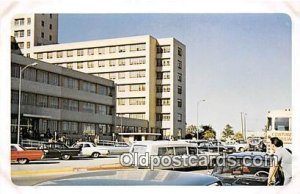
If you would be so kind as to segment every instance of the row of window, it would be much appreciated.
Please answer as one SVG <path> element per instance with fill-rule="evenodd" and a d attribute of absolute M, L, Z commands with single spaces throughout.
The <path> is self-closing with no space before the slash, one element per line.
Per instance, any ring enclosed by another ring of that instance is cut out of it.
<path fill-rule="evenodd" d="M 119 117 L 123 117 L 137 119 L 145 119 L 145 113 L 121 113 L 117 114 L 118 116 Z"/>
<path fill-rule="evenodd" d="M 170 102 L 170 98 L 157 98 L 156 101 L 156 106 L 170 106 L 171 100 Z M 180 109 L 182 106 L 182 99 L 177 99 L 177 105 Z"/>
<path fill-rule="evenodd" d="M 130 52 L 137 51 L 143 51 L 146 49 L 145 44 L 137 44 L 133 45 L 125 45 L 117 46 L 103 47 L 95 48 L 81 49 L 67 50 L 61 51 L 57 51 L 45 53 L 37 53 L 37 57 L 38 59 L 42 59 L 44 58 L 43 55 L 46 54 L 48 59 L 52 58 L 55 56 L 57 58 L 69 57 L 80 56 L 88 55 L 90 56 L 98 54 L 98 55 L 102 55 L 108 53 L 110 54 L 119 52 L 120 53 L 130 51 Z"/>
<path fill-rule="evenodd" d="M 14 20 L 14 25 L 17 26 L 23 26 L 25 23 L 25 18 L 18 18 Z M 27 18 L 26 21 L 27 21 L 27 25 L 30 25 L 31 23 L 31 18 Z"/>
<path fill-rule="evenodd" d="M 113 67 L 117 65 L 120 66 L 124 66 L 128 64 L 131 65 L 142 65 L 146 63 L 146 61 L 144 57 L 139 57 L 139 58 L 121 59 L 115 60 L 117 59 L 111 60 L 101 60 L 82 62 L 84 61 L 76 62 L 72 62 L 64 64 L 60 64 L 60 65 L 70 69 L 79 69 L 88 68 L 109 67 Z M 50 56 L 46 56 L 51 58 L 52 57 L 50 53 Z"/>
<path fill-rule="evenodd" d="M 170 121 L 171 115 L 170 117 L 170 113 L 157 113 L 156 116 L 156 121 Z M 177 120 L 178 122 L 182 122 L 182 115 L 181 113 L 177 113 Z"/>
<path fill-rule="evenodd" d="M 67 110 L 79 112 L 84 112 L 95 113 L 103 115 L 112 115 L 112 106 L 105 105 L 92 103 L 81 101 L 68 99 L 57 97 L 49 96 L 38 94 L 30 93 L 26 92 L 22 92 L 21 103 L 23 105 L 29 105 L 47 108 L 51 108 Z M 14 104 L 18 104 L 18 91 L 12 91 L 11 103 Z"/>
<path fill-rule="evenodd" d="M 19 37 L 25 37 L 25 36 L 25 30 L 18 30 L 14 31 L 14 37 L 18 38 Z M 27 30 L 26 31 L 27 32 L 26 35 L 28 37 L 32 36 L 31 35 L 31 30 L 29 29 Z"/>
<path fill-rule="evenodd" d="M 20 49 L 24 49 L 25 47 L 25 43 L 24 42 L 20 42 L 19 41 L 18 46 Z M 30 48 L 31 46 L 30 42 L 26 42 L 26 48 Z"/>
<path fill-rule="evenodd" d="M 127 91 L 132 92 L 141 91 L 145 91 L 145 84 L 132 84 L 128 85 L 119 85 L 118 88 L 118 92 L 129 92 Z"/>
<path fill-rule="evenodd" d="M 119 106 L 130 104 L 128 105 L 145 105 L 145 98 L 143 97 L 139 98 L 121 98 L 117 99 L 117 102 Z"/>
<path fill-rule="evenodd" d="M 87 92 L 96 93 L 101 95 L 112 96 L 112 88 L 107 86 L 105 86 L 98 84 L 81 80 L 61 75 L 54 73 L 35 69 L 30 67 L 25 70 L 24 70 L 22 79 L 39 82 L 52 85 L 64 87 L 73 89 L 82 90 Z M 19 78 L 20 70 L 20 66 L 16 64 L 12 64 L 11 69 L 11 76 L 14 77 Z"/>

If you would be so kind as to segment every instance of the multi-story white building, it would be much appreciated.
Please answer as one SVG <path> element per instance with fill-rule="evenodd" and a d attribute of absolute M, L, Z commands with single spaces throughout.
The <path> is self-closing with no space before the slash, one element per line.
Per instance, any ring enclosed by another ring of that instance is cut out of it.
<path fill-rule="evenodd" d="M 32 53 L 32 48 L 35 46 L 54 44 L 58 43 L 58 14 L 20 14 L 15 16 L 12 20 L 11 25 L 11 35 L 14 36 L 24 56 L 30 57 L 30 53 Z"/>
<path fill-rule="evenodd" d="M 117 102 L 116 113 L 121 117 L 144 119 L 149 121 L 150 132 L 161 132 L 164 138 L 179 138 L 185 136 L 186 111 L 185 106 L 186 102 L 185 71 L 186 73 L 185 45 L 174 38 L 155 39 L 154 37 L 148 35 L 142 36 L 91 41 L 40 46 L 34 47 L 31 57 L 71 69 L 110 79 L 114 81 L 117 86 Z M 122 135 L 123 129 L 121 129 L 118 135 Z"/>

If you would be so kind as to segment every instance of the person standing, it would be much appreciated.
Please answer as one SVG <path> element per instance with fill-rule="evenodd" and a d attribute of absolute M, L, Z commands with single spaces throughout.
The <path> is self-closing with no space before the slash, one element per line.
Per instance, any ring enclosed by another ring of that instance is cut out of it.
<path fill-rule="evenodd" d="M 272 181 L 273 177 L 280 169 L 281 167 L 283 174 L 283 179 L 283 185 L 287 185 L 291 180 L 292 178 L 292 155 L 287 149 L 283 148 L 283 141 L 276 137 L 274 137 L 270 139 L 271 141 L 271 150 L 273 151 L 274 155 L 273 165 L 270 167 L 268 181 L 268 185 L 270 185 Z M 281 185 L 282 185 L 282 184 L 278 184 Z"/>

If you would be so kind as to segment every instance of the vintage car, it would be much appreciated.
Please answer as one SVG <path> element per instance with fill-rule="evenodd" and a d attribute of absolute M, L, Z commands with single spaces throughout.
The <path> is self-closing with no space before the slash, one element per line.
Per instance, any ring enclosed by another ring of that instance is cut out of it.
<path fill-rule="evenodd" d="M 271 163 L 271 157 L 265 153 L 259 152 L 239 152 L 241 153 L 236 153 L 228 155 L 222 158 L 218 158 L 214 170 L 212 171 L 212 175 L 220 179 L 223 183 L 223 185 L 235 186 L 237 185 L 252 186 L 250 185 L 260 186 L 267 185 L 268 175 L 269 170 Z"/>
<path fill-rule="evenodd" d="M 226 144 L 224 145 L 231 146 L 235 147 L 235 150 L 241 152 L 247 151 L 249 148 L 249 146 L 247 142 L 242 140 L 240 141 L 230 142 L 226 142 Z"/>
<path fill-rule="evenodd" d="M 130 149 L 130 145 L 126 144 L 128 143 L 122 142 L 101 142 L 97 144 L 97 147 L 104 148 L 109 150 L 109 154 L 112 155 L 120 155 L 124 153 L 129 153 Z"/>
<path fill-rule="evenodd" d="M 25 148 L 17 144 L 11 144 L 11 161 L 16 161 L 21 164 L 25 164 L 30 162 L 29 161 L 39 160 L 43 159 L 44 156 L 44 152 L 40 150 L 28 150 Z"/>
<path fill-rule="evenodd" d="M 48 181 L 38 184 L 38 186 L 131 186 L 160 185 L 173 186 L 222 186 L 222 182 L 217 178 L 213 176 L 187 172 L 183 172 L 164 170 L 152 170 L 130 169 L 128 170 L 114 170 L 83 173 L 79 175 L 71 175 Z"/>
<path fill-rule="evenodd" d="M 41 147 L 39 149 L 43 150 L 45 153 L 45 158 L 59 158 L 64 160 L 68 160 L 72 158 L 73 157 L 79 156 L 80 152 L 81 152 L 81 148 L 71 148 L 66 145 L 63 143 L 43 143 Z"/>
<path fill-rule="evenodd" d="M 216 153 L 216 152 L 221 154 L 225 153 L 228 154 L 232 153 L 236 151 L 234 147 L 230 146 L 226 146 L 221 143 L 222 142 L 217 141 L 199 140 L 198 141 L 194 141 L 198 144 L 198 148 L 200 151 L 207 152 L 212 152 Z"/>
<path fill-rule="evenodd" d="M 81 156 L 85 156 L 90 157 L 97 158 L 102 155 L 108 155 L 109 153 L 108 149 L 96 146 L 94 143 L 88 142 L 77 142 L 71 147 L 77 148 L 81 148 L 81 152 L 80 154 Z"/>

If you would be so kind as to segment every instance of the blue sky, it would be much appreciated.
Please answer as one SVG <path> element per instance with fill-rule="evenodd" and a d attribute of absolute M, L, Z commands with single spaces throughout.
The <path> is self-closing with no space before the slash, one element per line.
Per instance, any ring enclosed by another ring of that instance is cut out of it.
<path fill-rule="evenodd" d="M 60 43 L 142 35 L 149 34 L 156 38 L 174 37 L 186 45 L 187 53 L 186 67 L 187 93 L 187 125 L 196 124 L 197 106 L 197 101 L 201 99 L 207 99 L 199 104 L 199 124 L 210 124 L 218 131 L 223 129 L 226 124 L 231 124 L 236 131 L 241 129 L 240 112 L 247 112 L 247 130 L 260 130 L 265 126 L 267 110 L 291 108 L 291 22 L 289 16 L 282 14 L 83 14 L 60 14 L 59 19 L 59 39 Z"/>

